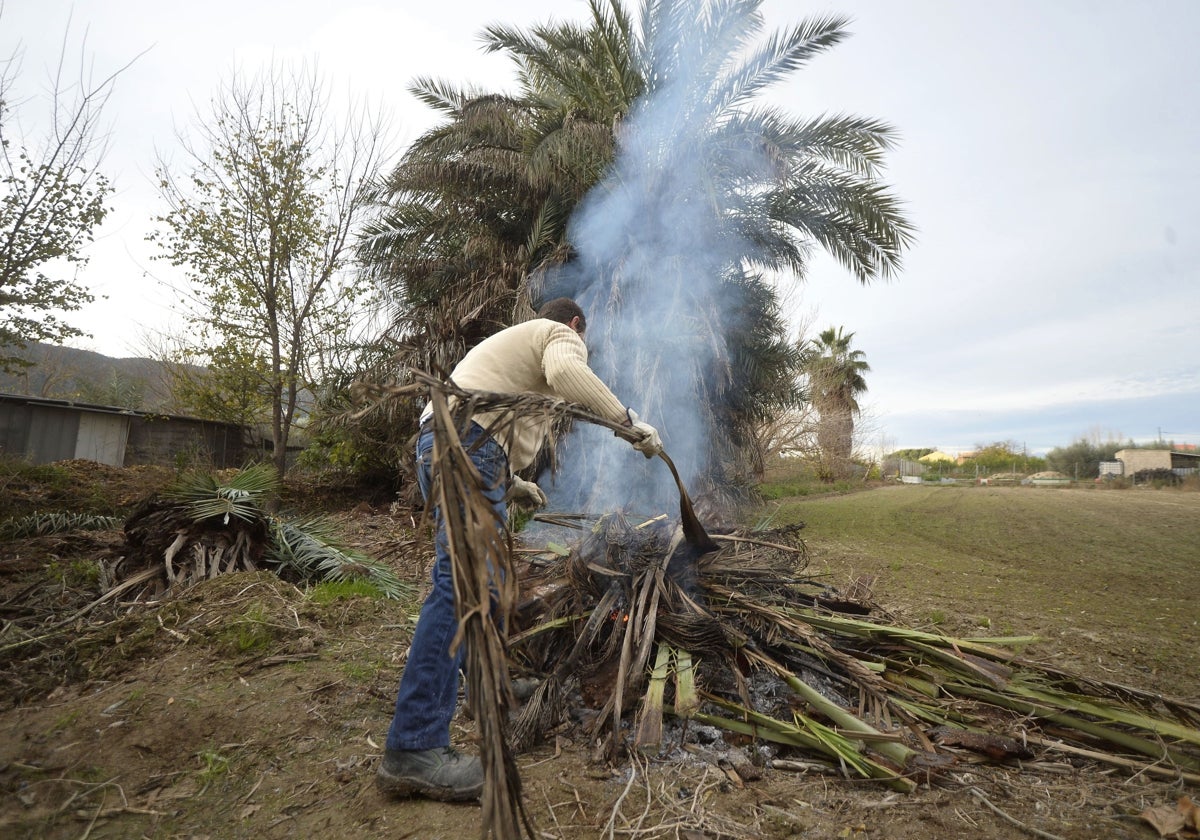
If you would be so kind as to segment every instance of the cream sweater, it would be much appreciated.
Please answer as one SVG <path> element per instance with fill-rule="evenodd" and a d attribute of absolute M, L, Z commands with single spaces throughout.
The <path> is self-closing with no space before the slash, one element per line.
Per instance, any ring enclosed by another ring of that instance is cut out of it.
<path fill-rule="evenodd" d="M 588 366 L 587 348 L 580 336 L 567 325 L 547 319 L 534 319 L 507 328 L 491 336 L 469 351 L 450 375 L 454 384 L 463 389 L 507 393 L 535 392 L 582 404 L 594 413 L 615 422 L 627 422 L 626 408 Z M 503 412 L 487 412 L 472 418 L 486 429 L 497 421 L 495 436 L 507 453 L 511 470 L 516 471 L 529 465 L 549 433 L 550 423 L 545 417 L 534 416 L 502 417 Z"/>

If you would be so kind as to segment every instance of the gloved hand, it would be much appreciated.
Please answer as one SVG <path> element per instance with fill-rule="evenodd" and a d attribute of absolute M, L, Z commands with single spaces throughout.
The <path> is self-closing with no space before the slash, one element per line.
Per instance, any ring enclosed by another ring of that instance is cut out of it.
<path fill-rule="evenodd" d="M 536 483 L 522 479 L 514 474 L 510 479 L 505 499 L 518 505 L 535 509 L 543 507 L 548 503 L 546 495 Z"/>
<path fill-rule="evenodd" d="M 659 433 L 653 426 L 640 420 L 636 412 L 630 408 L 627 413 L 633 430 L 642 435 L 641 439 L 632 444 L 634 448 L 640 452 L 647 458 L 652 458 L 662 451 L 663 447 Z"/>

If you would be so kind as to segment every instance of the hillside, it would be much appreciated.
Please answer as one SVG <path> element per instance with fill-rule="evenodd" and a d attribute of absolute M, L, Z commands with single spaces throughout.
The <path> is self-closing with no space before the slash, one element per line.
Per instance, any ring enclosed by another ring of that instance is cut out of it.
<path fill-rule="evenodd" d="M 5 351 L 33 363 L 30 367 L 16 372 L 0 371 L 0 392 L 64 399 L 70 399 L 153 411 L 166 409 L 168 397 L 167 379 L 163 363 L 143 357 L 115 358 L 92 351 L 34 342 L 22 351 Z"/>

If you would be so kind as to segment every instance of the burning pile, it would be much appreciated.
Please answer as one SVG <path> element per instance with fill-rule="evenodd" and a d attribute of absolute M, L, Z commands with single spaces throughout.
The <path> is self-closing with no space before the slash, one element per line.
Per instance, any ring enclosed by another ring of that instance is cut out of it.
<path fill-rule="evenodd" d="M 538 693 L 523 709 L 512 730 L 513 744 L 525 747 L 563 721 L 569 696 L 595 711 L 577 717 L 610 760 L 627 744 L 638 750 L 657 750 L 663 741 L 663 714 L 713 726 L 817 757 L 848 775 L 879 779 L 903 791 L 964 761 L 1028 759 L 1041 752 L 1060 752 L 1162 776 L 1200 782 L 1200 705 L 1072 675 L 1020 658 L 1010 650 L 1030 638 L 958 639 L 876 623 L 867 615 L 870 604 L 841 596 L 805 574 L 806 561 L 798 527 L 714 536 L 720 548 L 697 558 L 676 525 L 662 517 L 639 525 L 613 514 L 583 525 L 584 535 L 572 549 L 537 556 L 523 583 L 531 596 L 522 604 L 512 650 L 523 668 L 547 676 Z M 780 690 L 764 693 L 749 688 L 765 676 Z"/>
<path fill-rule="evenodd" d="M 459 638 L 467 644 L 467 699 L 475 719 L 486 776 L 482 822 L 498 837 L 536 836 L 524 806 L 513 748 L 530 745 L 562 723 L 575 697 L 591 711 L 578 717 L 604 758 L 616 760 L 627 746 L 650 751 L 662 745 L 664 714 L 722 729 L 814 757 L 846 776 L 875 779 L 907 792 L 923 781 L 947 778 L 955 763 L 1007 760 L 1054 753 L 1102 762 L 1149 775 L 1200 784 L 1200 704 L 1070 674 L 1021 658 L 1012 651 L 1033 638 L 958 639 L 875 622 L 864 600 L 841 596 L 805 574 L 805 554 L 797 528 L 714 535 L 711 550 L 698 551 L 695 528 L 660 517 L 640 523 L 619 515 L 542 518 L 582 528 L 580 542 L 539 554 L 527 569 L 517 569 L 509 534 L 486 525 L 496 520 L 456 430 L 480 410 L 511 409 L 514 416 L 541 412 L 553 420 L 610 424 L 570 404 L 542 396 L 466 392 L 416 372 L 414 384 L 380 389 L 381 401 L 429 393 L 433 408 L 435 476 L 432 494 L 444 512 L 461 625 Z M 545 679 L 511 726 L 506 711 L 515 705 L 508 673 L 512 663 Z M 765 681 L 779 690 L 755 693 L 750 687 Z"/>

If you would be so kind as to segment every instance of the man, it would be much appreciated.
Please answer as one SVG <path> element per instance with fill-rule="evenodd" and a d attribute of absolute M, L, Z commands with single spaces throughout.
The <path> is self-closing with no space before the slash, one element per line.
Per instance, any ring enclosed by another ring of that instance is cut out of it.
<path fill-rule="evenodd" d="M 479 758 L 458 753 L 449 744 L 449 728 L 455 709 L 463 651 L 451 656 L 448 650 L 457 630 L 454 592 L 443 518 L 435 512 L 437 531 L 433 586 L 421 610 L 398 691 L 394 714 L 376 781 L 382 792 L 398 796 L 418 795 L 449 801 L 477 800 L 483 790 L 484 772 Z M 470 350 L 450 375 L 454 384 L 463 389 L 507 393 L 536 392 L 582 404 L 598 415 L 631 427 L 642 435 L 633 446 L 650 458 L 662 449 L 659 433 L 622 404 L 588 366 L 583 334 L 587 323 L 581 308 L 570 298 L 556 298 L 542 306 L 535 319 L 504 329 Z M 549 434 L 550 420 L 542 416 L 502 417 L 503 411 L 476 414 L 461 442 L 489 488 L 484 492 L 502 522 L 507 522 L 506 498 L 540 507 L 547 499 L 538 486 L 512 474 L 530 465 Z M 418 480 L 423 495 L 428 502 L 431 484 L 433 437 L 429 408 L 423 416 L 417 447 Z M 495 424 L 496 439 L 487 431 Z"/>

